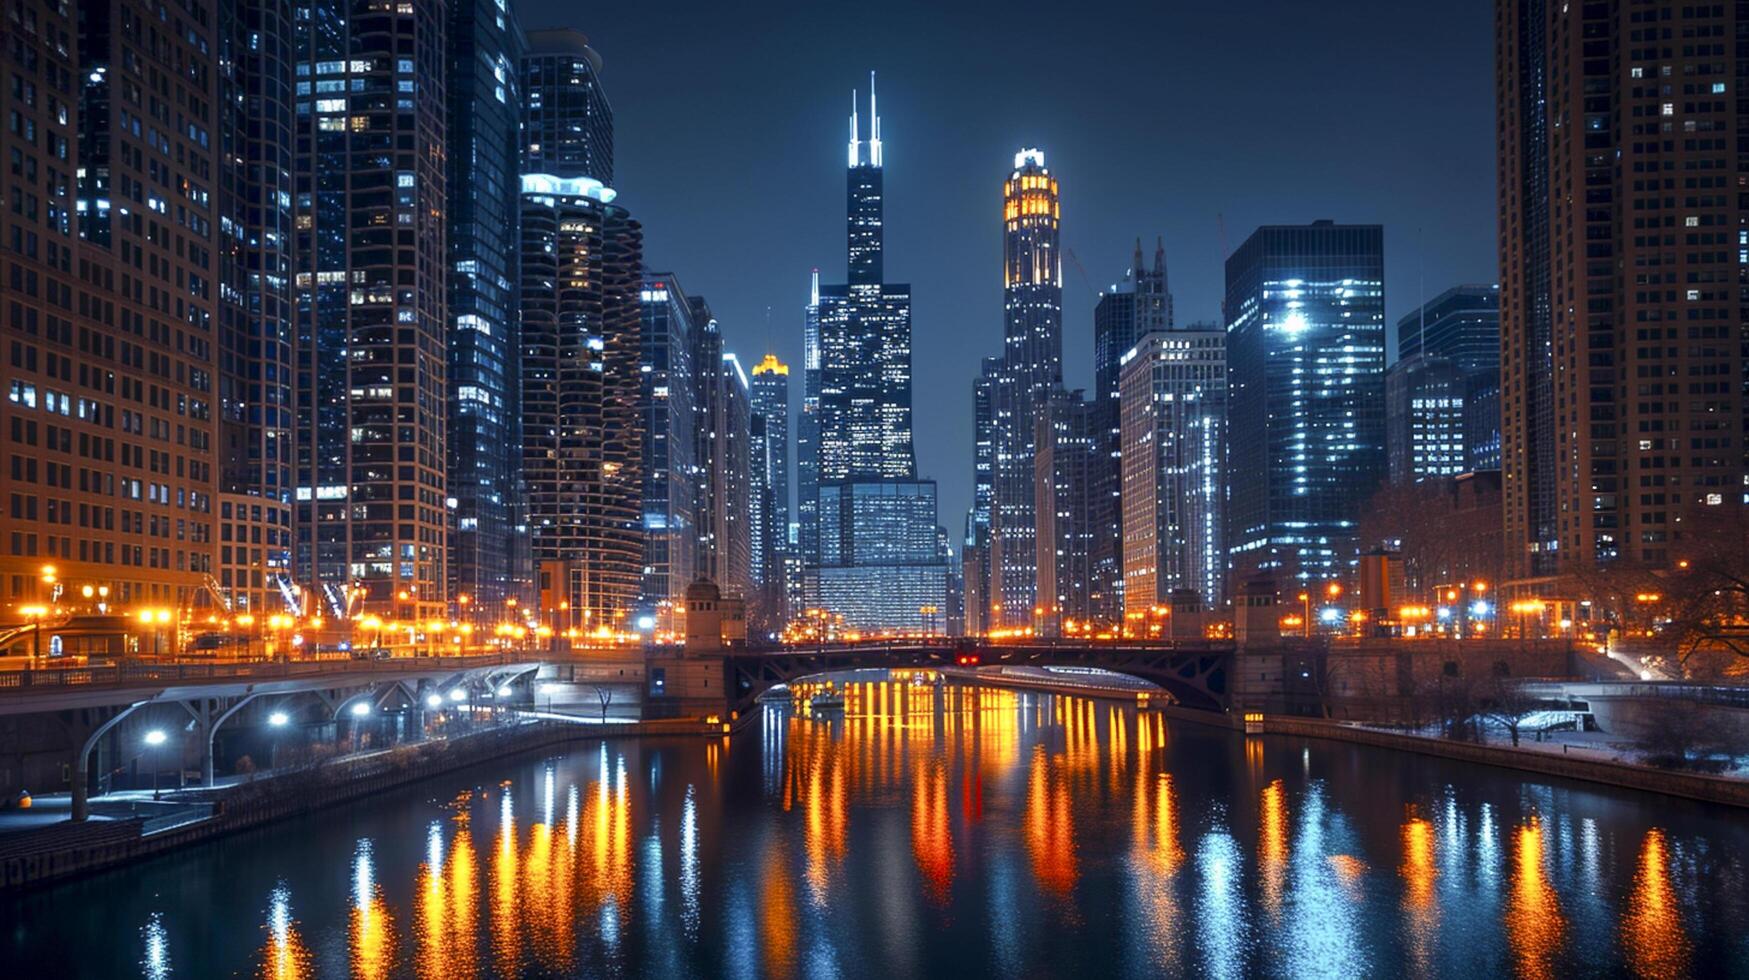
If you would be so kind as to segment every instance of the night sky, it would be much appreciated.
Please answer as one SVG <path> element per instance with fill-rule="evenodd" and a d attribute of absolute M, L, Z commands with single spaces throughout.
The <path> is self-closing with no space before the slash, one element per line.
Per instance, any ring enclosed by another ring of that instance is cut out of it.
<path fill-rule="evenodd" d="M 920 474 L 941 483 L 941 520 L 957 542 L 971 497 L 971 384 L 981 356 L 1000 353 L 1002 332 L 1000 187 L 1020 146 L 1039 146 L 1062 188 L 1066 385 L 1092 389 L 1092 312 L 1098 290 L 1122 278 L 1138 234 L 1151 261 L 1154 238 L 1164 236 L 1178 322 L 1219 319 L 1224 257 L 1259 224 L 1319 220 L 1385 225 L 1388 321 L 1394 358 L 1396 319 L 1449 285 L 1496 279 L 1491 4 L 1479 0 L 1282 0 L 1278 2 L 1038 3 L 589 3 L 528 0 L 518 7 L 524 28 L 571 26 L 585 31 L 604 59 L 603 84 L 615 111 L 618 199 L 644 224 L 646 263 L 708 298 L 732 348 L 751 366 L 770 348 L 793 366 L 792 401 L 800 404 L 801 333 L 809 270 L 818 266 L 826 283 L 844 281 L 846 144 L 850 91 L 878 71 L 886 192 L 886 276 L 913 286 L 915 421 Z"/>

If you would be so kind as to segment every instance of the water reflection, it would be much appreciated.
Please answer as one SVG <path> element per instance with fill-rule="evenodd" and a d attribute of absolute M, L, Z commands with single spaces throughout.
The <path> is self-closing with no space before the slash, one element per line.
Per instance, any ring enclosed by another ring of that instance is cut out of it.
<path fill-rule="evenodd" d="M 274 980 L 301 980 L 313 976 L 310 955 L 297 929 L 291 910 L 289 889 L 282 883 L 274 888 L 270 895 L 266 925 L 266 940 L 258 976 Z"/>
<path fill-rule="evenodd" d="M 907 680 L 844 684 L 845 709 L 806 717 L 780 705 L 761 710 L 765 731 L 725 740 L 591 741 L 566 755 L 494 766 L 404 795 L 386 794 L 347 818 L 290 824 L 274 848 L 236 848 L 217 866 L 159 862 L 137 871 L 141 896 L 117 888 L 108 913 L 143 926 L 112 967 L 29 975 L 116 976 L 232 975 L 401 977 L 1028 973 L 1075 961 L 1093 975 L 1557 976 L 1630 973 L 1651 977 L 1744 974 L 1748 830 L 1727 819 L 1659 812 L 1657 827 L 1607 792 L 1523 784 L 1521 776 L 1338 745 L 1233 736 L 1114 703 Z M 190 873 L 206 884 L 197 902 L 174 882 Z M 229 910 L 263 908 L 259 934 Z M 41 959 L 13 945 L 9 964 Z M 61 915 L 49 928 L 70 930 L 79 920 Z"/>
<path fill-rule="evenodd" d="M 1653 827 L 1646 832 L 1640 852 L 1628 909 L 1622 924 L 1622 942 L 1629 964 L 1639 976 L 1651 978 L 1673 978 L 1687 974 L 1688 943 L 1683 930 L 1678 901 L 1670 882 L 1669 862 L 1664 832 Z"/>
<path fill-rule="evenodd" d="M 1517 828 L 1513 850 L 1512 885 L 1506 916 L 1508 938 L 1519 976 L 1539 980 L 1556 976 L 1554 959 L 1562 944 L 1565 925 L 1558 895 L 1548 880 L 1545 865 L 1548 860 L 1541 818 L 1533 814 L 1527 823 Z"/>

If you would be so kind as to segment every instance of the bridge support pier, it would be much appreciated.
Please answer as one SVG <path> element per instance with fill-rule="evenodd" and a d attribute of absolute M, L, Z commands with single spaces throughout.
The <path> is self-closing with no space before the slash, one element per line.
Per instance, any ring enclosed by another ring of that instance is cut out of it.
<path fill-rule="evenodd" d="M 89 761 L 91 752 L 103 735 L 146 702 L 134 702 L 124 707 L 113 709 L 114 713 L 87 731 L 88 723 L 82 724 L 76 721 L 68 726 L 75 748 L 71 793 L 72 804 L 71 817 L 72 822 L 83 822 L 89 818 Z M 79 716 L 88 712 L 77 712 Z"/>
<path fill-rule="evenodd" d="M 204 698 L 179 703 L 194 719 L 200 740 L 202 785 L 210 789 L 215 785 L 214 745 L 216 731 L 239 710 L 256 698 L 256 693 L 251 692 L 236 699 L 220 712 L 220 705 L 224 703 L 224 699 L 216 698 L 210 699 Z"/>

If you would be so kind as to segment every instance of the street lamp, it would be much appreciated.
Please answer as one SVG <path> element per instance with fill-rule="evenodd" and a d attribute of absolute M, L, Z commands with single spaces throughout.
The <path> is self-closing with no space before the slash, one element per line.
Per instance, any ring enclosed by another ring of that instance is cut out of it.
<path fill-rule="evenodd" d="M 155 729 L 147 732 L 143 738 L 148 748 L 158 748 L 167 742 L 167 734 L 161 730 Z M 153 780 L 153 799 L 156 801 L 161 800 L 158 775 L 159 760 L 148 752 L 148 758 L 152 758 Z"/>

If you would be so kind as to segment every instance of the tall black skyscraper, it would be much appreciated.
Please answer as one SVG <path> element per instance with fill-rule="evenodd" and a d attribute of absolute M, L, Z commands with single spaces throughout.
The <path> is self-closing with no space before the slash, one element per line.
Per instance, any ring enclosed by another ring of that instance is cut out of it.
<path fill-rule="evenodd" d="M 803 437 L 813 440 L 802 474 L 805 493 L 812 482 L 814 511 L 802 511 L 804 546 L 811 545 L 813 594 L 818 604 L 844 616 L 847 624 L 860 629 L 922 627 L 925 607 L 940 609 L 946 606 L 946 564 L 936 541 L 935 484 L 917 479 L 912 434 L 911 318 L 910 286 L 884 280 L 884 206 L 882 141 L 871 72 L 868 140 L 862 140 L 860 109 L 853 93 L 847 161 L 847 283 L 818 287 L 807 320 Z M 814 421 L 808 418 L 817 374 L 817 404 Z"/>
<path fill-rule="evenodd" d="M 1300 582 L 1343 576 L 1353 557 L 1354 526 L 1363 503 L 1378 487 L 1385 473 L 1384 392 L 1385 347 L 1383 229 L 1319 221 L 1303 226 L 1266 226 L 1257 230 L 1226 262 L 1229 506 L 1227 544 L 1237 571 L 1281 569 Z"/>
<path fill-rule="evenodd" d="M 449 6 L 448 151 L 449 330 L 448 335 L 448 491 L 454 523 L 450 549 L 450 587 L 461 611 L 493 623 L 500 619 L 508 597 L 525 590 L 530 574 L 521 471 L 519 352 L 519 171 L 521 92 L 519 82 L 521 32 L 510 10 L 494 0 L 452 0 Z"/>

